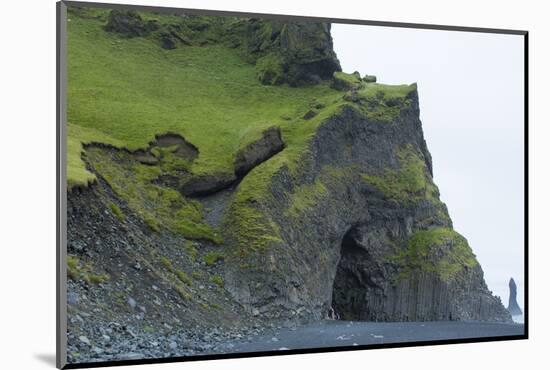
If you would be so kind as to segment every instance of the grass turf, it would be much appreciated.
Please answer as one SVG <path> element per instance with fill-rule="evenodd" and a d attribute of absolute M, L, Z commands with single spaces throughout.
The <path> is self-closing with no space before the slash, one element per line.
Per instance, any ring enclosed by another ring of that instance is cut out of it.
<path fill-rule="evenodd" d="M 152 231 L 160 231 L 161 225 L 192 239 L 206 239 L 220 243 L 219 233 L 204 222 L 202 209 L 194 202 L 184 198 L 174 190 L 166 189 L 152 183 L 159 175 L 178 169 L 164 167 L 171 164 L 195 175 L 208 174 L 233 174 L 235 153 L 244 145 L 256 139 L 262 131 L 274 125 L 280 127 L 286 146 L 285 150 L 253 169 L 241 182 L 226 216 L 225 229 L 237 237 L 237 242 L 243 249 L 260 249 L 268 244 L 280 242 L 278 225 L 265 217 L 258 206 L 269 193 L 270 180 L 275 172 L 284 166 L 295 176 L 301 164 L 309 160 L 307 145 L 321 123 L 341 110 L 344 105 L 360 108 L 345 98 L 345 93 L 331 88 L 330 80 L 313 86 L 263 85 L 258 79 L 257 66 L 251 64 L 241 50 L 229 47 L 223 41 L 184 45 L 171 50 L 162 49 L 153 36 L 129 38 L 104 31 L 108 9 L 88 9 L 84 11 L 69 12 L 68 21 L 68 133 L 68 185 L 86 185 L 95 180 L 95 175 L 87 170 L 82 159 L 83 144 L 95 142 L 133 150 L 147 147 L 157 134 L 171 132 L 180 134 L 199 149 L 199 155 L 194 161 L 185 164 L 162 161 L 161 166 L 147 166 L 130 162 L 124 153 L 110 155 L 88 149 L 88 159 L 94 158 L 94 167 L 128 205 L 141 216 Z M 357 94 L 369 103 L 366 113 L 373 112 L 380 121 L 391 121 L 398 114 L 402 104 L 393 105 L 390 110 L 385 102 L 389 99 L 403 101 L 412 87 L 396 87 L 363 83 Z M 144 20 L 156 19 L 161 24 L 181 22 L 181 18 L 150 13 L 139 13 Z M 313 106 L 316 114 L 311 120 L 302 118 Z M 303 207 L 312 201 L 306 199 Z"/>
<path fill-rule="evenodd" d="M 218 44 L 202 46 L 183 46 L 173 50 L 164 50 L 149 38 L 126 38 L 104 31 L 105 10 L 96 10 L 85 17 L 69 12 L 68 33 L 68 85 L 69 157 L 68 184 L 85 184 L 94 180 L 94 176 L 86 170 L 80 156 L 82 143 L 95 142 L 107 143 L 132 150 L 145 147 L 157 134 L 169 131 L 179 133 L 199 148 L 200 154 L 193 166 L 193 173 L 232 172 L 234 155 L 241 143 L 251 131 L 277 125 L 283 127 L 283 134 L 291 134 L 291 127 L 308 109 L 312 98 L 328 105 L 343 94 L 331 89 L 327 83 L 309 87 L 293 88 L 286 86 L 264 86 L 258 82 L 255 67 L 244 60 L 237 50 Z M 163 22 L 165 16 L 144 13 L 145 19 L 156 18 Z"/>

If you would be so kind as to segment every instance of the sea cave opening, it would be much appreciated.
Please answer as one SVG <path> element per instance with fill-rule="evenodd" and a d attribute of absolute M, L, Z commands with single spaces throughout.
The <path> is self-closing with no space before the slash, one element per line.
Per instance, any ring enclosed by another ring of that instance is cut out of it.
<path fill-rule="evenodd" d="M 366 265 L 370 259 L 367 251 L 358 243 L 357 239 L 358 229 L 353 226 L 344 236 L 341 243 L 341 248 L 340 259 L 337 267 L 333 285 L 332 298 L 332 309 L 329 315 L 334 319 L 345 320 L 368 320 L 370 315 L 368 313 L 368 306 L 366 301 L 368 286 L 368 269 Z"/>

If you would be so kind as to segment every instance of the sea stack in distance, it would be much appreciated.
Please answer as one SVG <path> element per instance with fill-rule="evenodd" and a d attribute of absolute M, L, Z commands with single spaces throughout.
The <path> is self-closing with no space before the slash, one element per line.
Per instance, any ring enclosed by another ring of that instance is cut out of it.
<path fill-rule="evenodd" d="M 517 287 L 515 282 L 513 278 L 511 278 L 509 282 L 509 287 L 510 291 L 508 308 L 507 308 L 511 315 L 515 316 L 520 315 L 522 315 L 522 311 L 517 302 Z"/>

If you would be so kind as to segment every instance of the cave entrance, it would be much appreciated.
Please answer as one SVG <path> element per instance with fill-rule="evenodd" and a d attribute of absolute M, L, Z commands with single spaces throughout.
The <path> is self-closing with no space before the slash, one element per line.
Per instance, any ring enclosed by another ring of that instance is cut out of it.
<path fill-rule="evenodd" d="M 341 245 L 341 253 L 334 280 L 332 296 L 332 305 L 336 318 L 343 320 L 368 320 L 369 316 L 366 302 L 368 278 L 368 270 L 365 265 L 370 259 L 367 251 L 358 244 L 356 236 L 357 234 L 357 228 L 353 227 L 343 237 Z"/>

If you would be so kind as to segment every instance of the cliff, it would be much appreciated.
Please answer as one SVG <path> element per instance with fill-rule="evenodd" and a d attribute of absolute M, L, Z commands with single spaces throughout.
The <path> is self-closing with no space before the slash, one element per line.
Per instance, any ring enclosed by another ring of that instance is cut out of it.
<path fill-rule="evenodd" d="M 510 320 L 499 300 L 490 294 L 483 279 L 483 273 L 465 239 L 453 229 L 445 205 L 439 201 L 438 191 L 431 178 L 431 161 L 422 133 L 416 87 L 412 85 L 401 97 L 400 108 L 391 121 L 383 122 L 362 111 L 363 105 L 345 104 L 320 123 L 294 169 L 289 163 L 282 163 L 275 169 L 261 166 L 247 176 L 236 190 L 235 198 L 229 206 L 225 237 L 230 243 L 231 257 L 226 264 L 227 288 L 236 299 L 268 316 L 302 316 L 312 319 L 321 319 L 331 306 L 345 319 L 398 321 L 417 320 Z M 258 188 L 256 179 L 268 178 L 265 188 Z"/>
<path fill-rule="evenodd" d="M 193 328 L 224 328 L 228 331 L 280 323 L 300 323 L 325 318 L 332 307 L 343 319 L 383 321 L 463 320 L 512 321 L 508 312 L 486 287 L 481 268 L 464 237 L 455 231 L 432 177 L 431 157 L 423 136 L 416 85 L 390 86 L 376 83 L 376 77 L 343 73 L 333 50 L 329 24 L 123 12 L 75 8 L 69 14 L 69 164 L 68 225 L 70 337 L 105 335 L 112 322 L 123 323 L 132 333 L 183 330 L 192 336 Z M 94 313 L 94 323 L 84 323 L 77 318 Z"/>

